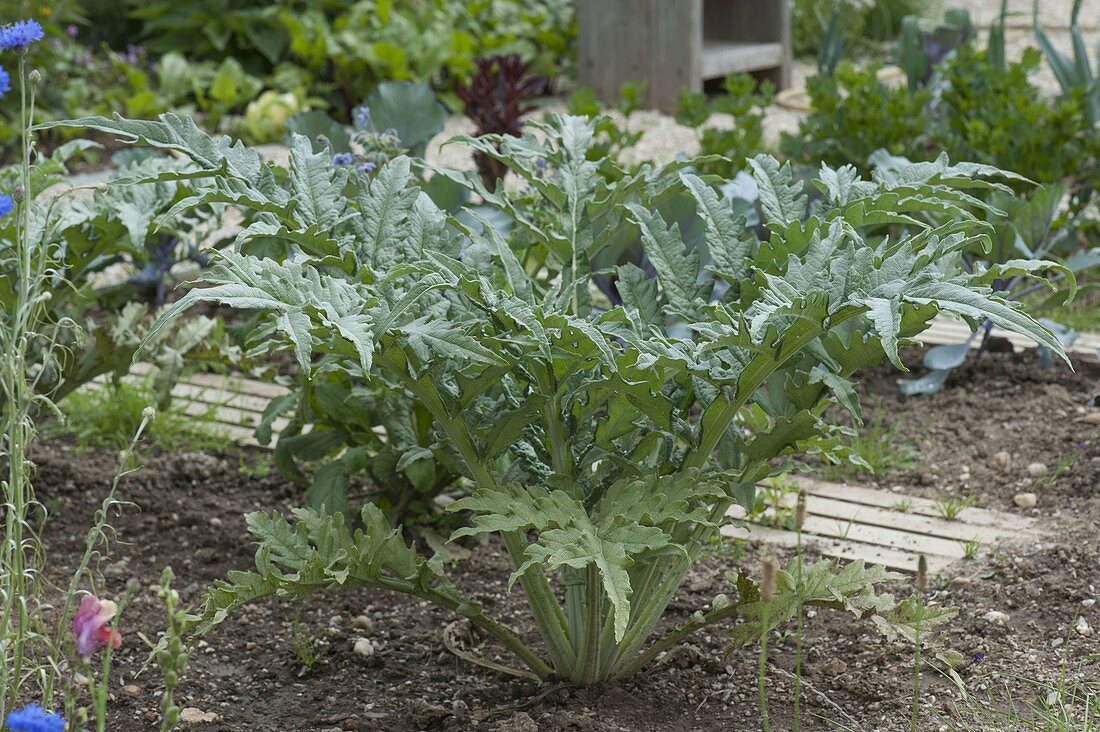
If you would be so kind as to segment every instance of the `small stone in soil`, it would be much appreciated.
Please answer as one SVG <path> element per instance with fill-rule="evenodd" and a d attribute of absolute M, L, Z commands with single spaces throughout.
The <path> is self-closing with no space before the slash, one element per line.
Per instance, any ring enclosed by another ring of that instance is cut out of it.
<path fill-rule="evenodd" d="M 1088 636 L 1093 632 L 1086 619 L 1083 616 L 1078 618 L 1076 626 L 1076 631 L 1079 635 Z"/>
<path fill-rule="evenodd" d="M 1013 500 L 1016 506 L 1026 509 L 1033 508 L 1037 505 L 1037 494 L 1030 492 L 1015 494 Z"/>
<path fill-rule="evenodd" d="M 368 616 L 364 614 L 356 617 L 353 622 L 356 627 L 363 630 L 371 630 L 373 627 L 373 620 Z"/>
<path fill-rule="evenodd" d="M 132 684 L 126 684 L 121 689 L 122 693 L 127 696 L 136 697 L 142 693 L 140 687 Z"/>
<path fill-rule="evenodd" d="M 361 638 L 355 641 L 353 649 L 355 654 L 364 657 L 372 657 L 375 652 L 374 646 L 370 640 L 365 638 Z"/>
<path fill-rule="evenodd" d="M 1011 456 L 1009 452 L 1005 451 L 1000 451 L 994 454 L 993 459 L 995 463 L 1002 471 L 1006 471 L 1009 467 L 1011 463 Z"/>
<path fill-rule="evenodd" d="M 196 724 L 209 723 L 217 721 L 218 715 L 211 713 L 192 707 L 186 707 L 181 710 L 179 719 L 182 724 Z"/>
<path fill-rule="evenodd" d="M 992 623 L 1000 625 L 1004 625 L 1009 621 L 1009 617 L 1006 613 L 999 611 L 991 610 L 983 615 L 983 620 Z"/>
<path fill-rule="evenodd" d="M 1048 472 L 1047 466 L 1041 462 L 1032 462 L 1027 467 L 1027 472 L 1030 477 L 1035 478 L 1040 478 L 1046 476 Z"/>

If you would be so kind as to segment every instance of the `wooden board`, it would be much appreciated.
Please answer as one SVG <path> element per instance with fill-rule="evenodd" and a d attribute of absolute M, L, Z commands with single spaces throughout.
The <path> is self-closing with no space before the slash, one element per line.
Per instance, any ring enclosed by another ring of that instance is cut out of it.
<path fill-rule="evenodd" d="M 924 555 L 931 571 L 942 571 L 965 556 L 967 542 L 977 541 L 983 550 L 995 545 L 1014 542 L 1034 542 L 1041 536 L 1034 521 L 1018 515 L 973 507 L 964 509 L 952 520 L 944 519 L 935 501 L 865 487 L 826 482 L 800 476 L 792 480 L 807 491 L 807 516 L 803 529 L 803 541 L 806 546 L 824 555 L 847 560 L 861 559 L 899 571 L 915 571 L 919 556 Z M 740 522 L 723 527 L 724 536 L 768 543 L 788 549 L 793 548 L 798 540 L 795 532 L 757 521 L 747 524 Z M 769 521 L 775 511 L 769 510 L 759 521 Z M 729 514 L 735 519 L 743 513 L 738 507 Z"/>
<path fill-rule="evenodd" d="M 940 315 L 933 320 L 930 327 L 919 336 L 920 342 L 931 345 L 961 343 L 966 341 L 971 335 L 970 327 L 965 321 L 950 316 Z M 1096 358 L 1100 349 L 1100 333 L 1080 333 L 1075 341 L 1067 350 L 1069 354 Z M 992 336 L 1005 338 L 1017 349 L 1033 348 L 1037 345 L 1030 338 L 993 327 Z"/>
<path fill-rule="evenodd" d="M 703 79 L 723 78 L 729 74 L 753 71 L 777 67 L 783 63 L 784 51 L 781 43 L 750 43 L 707 39 L 704 44 L 701 66 Z"/>

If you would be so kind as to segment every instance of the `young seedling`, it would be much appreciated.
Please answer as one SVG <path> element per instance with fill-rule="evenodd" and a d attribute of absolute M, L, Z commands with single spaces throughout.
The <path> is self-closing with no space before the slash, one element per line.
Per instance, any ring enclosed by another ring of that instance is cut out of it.
<path fill-rule="evenodd" d="M 936 510 L 943 519 L 949 521 L 953 521 L 966 509 L 974 505 L 974 499 L 968 495 L 964 497 L 956 498 L 952 497 L 943 499 L 935 504 Z"/>
<path fill-rule="evenodd" d="M 977 557 L 981 547 L 981 542 L 976 538 L 967 541 L 961 542 L 964 554 L 964 559 L 971 560 Z"/>

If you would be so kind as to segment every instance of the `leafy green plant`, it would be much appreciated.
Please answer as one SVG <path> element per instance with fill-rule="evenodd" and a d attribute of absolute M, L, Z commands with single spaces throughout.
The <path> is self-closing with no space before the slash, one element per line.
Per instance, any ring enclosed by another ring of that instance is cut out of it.
<path fill-rule="evenodd" d="M 879 400 L 874 411 L 874 418 L 838 437 L 839 445 L 844 449 L 844 458 L 839 460 L 826 460 L 822 474 L 831 481 L 854 474 L 867 474 L 884 475 L 899 471 L 911 470 L 916 467 L 919 454 L 915 446 L 901 432 L 898 424 L 891 419 Z"/>
<path fill-rule="evenodd" d="M 957 498 L 952 496 L 943 499 L 935 503 L 935 508 L 940 517 L 948 521 L 954 521 L 965 510 L 974 505 L 974 499 L 970 496 L 962 496 Z"/>
<path fill-rule="evenodd" d="M 889 86 L 878 78 L 874 68 L 860 70 L 849 64 L 841 64 L 833 76 L 815 76 L 807 81 L 813 111 L 800 122 L 797 134 L 783 133 L 780 144 L 780 151 L 791 159 L 809 164 L 821 161 L 833 166 L 852 165 L 862 171 L 870 170 L 869 159 L 876 150 L 884 149 L 893 154 L 916 160 L 928 158 L 923 139 L 931 124 L 925 110 L 931 96 L 925 90 L 910 92 L 907 88 Z"/>
<path fill-rule="evenodd" d="M 369 179 L 352 177 L 295 137 L 288 171 L 277 173 L 253 151 L 204 135 L 189 121 L 167 116 L 156 122 L 92 118 L 70 123 L 185 154 L 211 175 L 205 197 L 259 210 L 260 223 L 241 235 L 278 236 L 293 244 L 296 256 L 278 261 L 225 250 L 218 266 L 163 317 L 162 324 L 201 301 L 256 311 L 267 343 L 288 350 L 308 380 L 336 371 L 361 381 L 392 380 L 427 414 L 472 492 L 449 506 L 471 520 L 451 538 L 488 534 L 499 537 L 515 568 L 510 581 L 522 587 L 545 650 L 539 653 L 447 580 L 443 564 L 418 555 L 376 505 L 366 504 L 357 518 L 299 509 L 293 523 L 278 514 L 252 514 L 247 524 L 260 543 L 255 571 L 235 573 L 212 589 L 195 628 L 204 632 L 242 604 L 272 593 L 291 600 L 325 587 L 373 586 L 404 592 L 456 611 L 515 654 L 527 669 L 516 674 L 589 684 L 630 675 L 691 632 L 746 610 L 744 602 L 716 601 L 711 610 L 649 643 L 673 595 L 734 504 L 752 507 L 756 481 L 774 471 L 778 458 L 813 443 L 825 428 L 821 413 L 836 397 L 855 408 L 851 372 L 885 358 L 900 366 L 897 350 L 939 311 L 992 320 L 1060 352 L 1053 334 L 960 268 L 959 250 L 986 237 L 986 226 L 963 207 L 967 190 L 997 190 L 999 170 L 945 160 L 913 166 L 902 184 L 862 180 L 853 168 L 823 168 L 818 184 L 824 198 L 811 215 L 802 186 L 776 160 L 760 155 L 751 162 L 770 239 L 758 241 L 706 183 L 677 163 L 603 184 L 586 152 L 596 124 L 583 118 L 555 118 L 535 135 L 472 139 L 466 143 L 506 163 L 555 214 L 556 227 L 534 227 L 515 211 L 524 246 L 542 250 L 532 265 L 490 226 L 469 227 L 443 213 L 413 182 L 408 158 L 392 160 Z M 627 231 L 639 232 L 654 279 L 632 264 L 614 266 L 622 305 L 613 305 L 589 284 L 596 256 Z M 654 207 L 635 203 L 641 193 L 655 201 L 675 193 L 691 195 L 706 235 L 704 248 L 690 250 Z M 851 564 L 845 571 L 862 598 L 876 574 Z M 888 238 L 865 231 L 892 224 L 899 230 Z M 558 171 L 554 179 L 541 176 L 540 158 Z"/>
<path fill-rule="evenodd" d="M 899 64 L 906 74 L 909 89 L 914 92 L 929 83 L 936 68 L 959 46 L 970 41 L 976 35 L 968 11 L 963 8 L 953 8 L 946 11 L 941 22 L 929 27 L 916 16 L 906 16 L 902 22 L 897 43 L 897 55 Z"/>
<path fill-rule="evenodd" d="M 757 81 L 750 74 L 735 74 L 727 77 L 723 83 L 725 93 L 713 96 L 685 91 L 678 102 L 676 121 L 694 129 L 699 143 L 701 156 L 715 156 L 699 162 L 698 170 L 701 175 L 715 175 L 727 179 L 732 178 L 736 172 L 745 168 L 745 160 L 763 152 L 765 148 L 763 127 L 764 111 L 771 103 L 774 93 L 774 85 L 766 81 L 757 89 Z M 715 114 L 732 116 L 732 126 L 723 120 L 718 126 L 707 124 Z"/>
<path fill-rule="evenodd" d="M 991 248 L 964 253 L 967 267 L 988 277 L 992 287 L 1007 299 L 1034 301 L 1034 312 L 1055 316 L 1061 307 L 1073 299 L 1077 288 L 1077 276 L 1086 274 L 1100 264 L 1100 247 L 1081 248 L 1079 238 L 1082 216 L 1068 211 L 1063 185 L 1037 187 L 1028 197 L 999 194 L 990 198 L 995 208 L 987 214 L 993 227 Z M 929 371 L 924 376 L 899 382 L 902 393 L 910 395 L 936 393 L 942 388 L 952 371 L 962 365 L 972 352 L 976 360 L 982 357 L 992 333 L 993 324 L 982 323 L 964 342 L 933 346 L 924 353 L 923 364 Z M 1077 338 L 1076 330 L 1053 320 L 1043 319 L 1045 323 L 1067 347 Z M 1025 276 L 1018 267 L 1023 260 L 1045 262 Z M 1053 361 L 1049 352 L 1039 347 L 1037 352 L 1040 365 L 1053 366 Z M 878 169 L 885 175 L 892 175 L 890 162 L 880 156 Z M 1043 274 L 1043 279 L 1035 281 L 1032 274 Z"/>
<path fill-rule="evenodd" d="M 449 96 L 457 81 L 466 80 L 475 70 L 475 57 L 517 52 L 542 76 L 557 73 L 570 53 L 575 32 L 571 4 L 562 0 L 460 0 L 429 0 L 395 3 L 384 0 L 289 0 L 275 4 L 258 0 L 195 0 L 183 6 L 173 0 L 131 0 L 132 15 L 142 23 L 142 35 L 152 52 L 163 53 L 185 48 L 193 60 L 221 64 L 234 59 L 249 75 L 272 81 L 293 76 L 309 97 L 316 97 L 341 120 L 348 121 L 354 106 L 381 83 L 394 80 L 431 82 Z"/>
<path fill-rule="evenodd" d="M 596 133 L 588 151 L 589 159 L 599 164 L 607 161 L 608 165 L 602 166 L 601 173 L 605 178 L 613 179 L 619 170 L 626 168 L 623 158 L 625 152 L 636 147 L 644 134 L 644 130 L 629 130 L 629 123 L 634 113 L 639 109 L 645 90 L 645 83 L 628 82 L 621 87 L 618 102 L 614 104 L 614 110 L 623 118 L 621 123 L 615 118 L 604 114 L 605 106 L 589 88 L 579 88 L 568 98 L 566 108 L 569 115 L 584 116 L 597 120 Z"/>
<path fill-rule="evenodd" d="M 205 264 L 207 256 L 199 253 L 200 241 L 218 247 L 227 243 L 208 236 L 220 226 L 220 216 L 211 206 L 189 207 L 186 215 L 172 216 L 172 207 L 194 193 L 187 182 L 188 167 L 163 156 L 144 156 L 122 164 L 120 175 L 145 182 L 130 186 L 114 186 L 63 205 L 54 197 L 42 206 L 39 222 L 51 295 L 42 305 L 44 336 L 29 343 L 28 358 L 33 358 L 37 374 L 34 380 L 36 391 L 59 403 L 75 389 L 103 374 L 126 374 L 148 323 L 143 323 L 150 310 L 143 303 L 160 304 L 164 299 L 173 268 L 182 263 Z M 214 358 L 221 327 L 210 318 L 198 318 L 156 339 L 160 347 L 149 351 L 162 371 L 156 383 L 163 404 L 187 357 Z M 0 220 L 0 308 L 15 310 L 23 273 L 14 264 L 15 250 L 12 244 L 20 225 L 12 216 Z M 75 141 L 58 148 L 29 172 L 34 190 L 65 184 L 66 164 L 77 153 L 94 145 L 86 141 Z M 0 169 L 0 186 L 14 188 L 17 183 L 17 169 Z M 155 180 L 164 175 L 181 177 L 178 181 Z M 127 276 L 107 273 L 120 268 L 131 274 Z"/>
<path fill-rule="evenodd" d="M 1036 49 L 1027 49 L 1020 61 L 1007 63 L 1003 68 L 993 59 L 989 51 L 980 51 L 969 45 L 962 45 L 943 68 L 944 81 L 950 91 L 943 95 L 940 112 L 945 125 L 937 137 L 950 155 L 1009 168 L 1041 184 L 1068 182 L 1072 194 L 1088 197 L 1096 187 L 1098 146 L 1095 134 L 1091 134 L 1084 100 L 1080 89 L 1052 102 L 1046 101 L 1027 77 L 1041 62 L 1041 55 Z"/>
<path fill-rule="evenodd" d="M 1070 32 L 1074 55 L 1072 59 L 1054 45 L 1040 24 L 1038 17 L 1038 2 L 1034 2 L 1033 25 L 1036 39 L 1064 94 L 1068 97 L 1080 97 L 1084 103 L 1088 121 L 1094 126 L 1100 123 L 1100 83 L 1092 69 L 1083 35 L 1079 23 L 1079 14 L 1083 4 L 1082 0 L 1075 0 L 1071 9 Z"/>

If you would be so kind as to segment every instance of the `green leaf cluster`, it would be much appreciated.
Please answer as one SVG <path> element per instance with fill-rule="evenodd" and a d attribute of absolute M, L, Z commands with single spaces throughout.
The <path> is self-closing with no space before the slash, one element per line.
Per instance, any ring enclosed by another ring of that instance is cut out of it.
<path fill-rule="evenodd" d="M 182 152 L 210 177 L 194 204 L 232 202 L 256 217 L 210 273 L 160 320 L 162 325 L 199 302 L 214 302 L 255 313 L 254 355 L 284 348 L 299 366 L 305 392 L 337 373 L 352 386 L 373 384 L 397 390 L 431 422 L 432 444 L 411 446 L 398 463 L 407 467 L 430 454 L 459 472 L 471 492 L 451 507 L 471 522 L 451 538 L 490 533 L 505 546 L 543 643 L 539 653 L 501 629 L 490 632 L 516 653 L 532 674 L 588 684 L 632 674 L 663 643 L 651 637 L 679 586 L 734 504 L 752 508 L 755 483 L 829 429 L 821 413 L 836 401 L 859 413 L 851 376 L 859 368 L 890 359 L 939 312 L 955 313 L 975 324 L 987 319 L 1061 353 L 1053 334 L 960 265 L 963 250 L 990 244 L 982 197 L 1018 179 L 987 166 L 937 159 L 866 179 L 853 168 L 822 166 L 813 198 L 787 165 L 759 155 L 748 163 L 759 194 L 765 232 L 762 238 L 686 163 L 648 166 L 609 180 L 589 156 L 597 121 L 557 116 L 522 138 L 481 138 L 464 143 L 499 160 L 526 184 L 529 206 L 485 190 L 475 173 L 434 172 L 480 196 L 511 224 L 502 234 L 475 211 L 444 212 L 419 185 L 410 158 L 396 157 L 371 176 L 349 176 L 297 136 L 287 171 L 197 132 L 186 121 L 167 116 L 156 123 L 97 118 L 74 124 Z M 432 589 L 443 569 L 416 556 L 374 506 L 361 515 L 366 533 L 350 533 L 341 514 L 298 513 L 296 526 L 277 518 L 251 519 L 261 540 L 256 573 L 233 575 L 208 600 L 204 622 L 216 622 L 240 602 L 270 593 L 292 597 L 349 580 L 411 592 L 451 607 L 470 607 Z M 253 238 L 280 241 L 282 254 L 250 255 Z"/>

